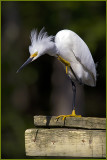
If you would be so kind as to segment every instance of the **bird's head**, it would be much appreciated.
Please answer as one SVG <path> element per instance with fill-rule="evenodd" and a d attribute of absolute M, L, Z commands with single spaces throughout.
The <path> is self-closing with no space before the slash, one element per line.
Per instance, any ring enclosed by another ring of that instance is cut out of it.
<path fill-rule="evenodd" d="M 38 35 L 37 30 L 33 30 L 32 29 L 30 38 L 31 40 L 31 45 L 29 47 L 30 56 L 27 60 L 17 71 L 17 73 L 24 67 L 31 62 L 35 60 L 42 55 L 46 53 L 51 54 L 52 50 L 54 52 L 55 45 L 53 41 L 51 40 L 53 40 L 53 36 L 48 36 L 46 31 L 45 33 L 44 31 L 44 27 L 39 33 Z"/>

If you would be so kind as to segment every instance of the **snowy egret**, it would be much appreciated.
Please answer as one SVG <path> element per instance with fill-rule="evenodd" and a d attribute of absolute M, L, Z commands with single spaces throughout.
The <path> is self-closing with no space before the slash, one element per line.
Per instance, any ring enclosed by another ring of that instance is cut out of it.
<path fill-rule="evenodd" d="M 84 41 L 74 32 L 70 30 L 67 29 L 59 31 L 54 38 L 54 36 L 48 36 L 47 32 L 44 31 L 44 27 L 38 34 L 36 30 L 31 31 L 31 44 L 29 47 L 30 56 L 26 62 L 21 66 L 17 72 L 18 72 L 25 66 L 29 63 L 35 60 L 39 57 L 45 54 L 47 54 L 51 56 L 55 56 L 63 65 L 65 69 L 66 73 L 70 79 L 72 84 L 73 96 L 73 107 L 72 114 L 68 115 L 61 115 L 56 118 L 63 117 L 64 120 L 67 117 L 72 116 L 77 117 L 81 117 L 81 115 L 76 115 L 75 110 L 76 89 L 76 87 L 75 83 L 85 84 L 91 86 L 95 86 L 96 84 L 96 67 L 90 51 L 88 47 Z M 55 40 L 52 39 L 55 38 Z"/>

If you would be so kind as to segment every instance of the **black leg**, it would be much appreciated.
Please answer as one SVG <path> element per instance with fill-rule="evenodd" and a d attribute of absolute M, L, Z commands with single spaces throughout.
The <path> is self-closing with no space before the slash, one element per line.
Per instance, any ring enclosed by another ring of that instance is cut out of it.
<path fill-rule="evenodd" d="M 73 105 L 72 103 L 73 107 L 72 114 L 68 115 L 61 115 L 57 117 L 56 116 L 57 120 L 61 117 L 63 117 L 63 119 L 64 121 L 66 117 L 81 117 L 81 115 L 76 115 L 75 111 L 75 107 L 76 93 L 76 86 L 74 82 L 73 82 L 69 76 L 68 76 L 72 84 L 73 96 Z"/>
<path fill-rule="evenodd" d="M 75 106 L 76 94 L 76 88 L 75 84 L 71 79 L 73 93 L 73 101 L 72 106 L 73 104 L 73 110 L 75 110 Z"/>

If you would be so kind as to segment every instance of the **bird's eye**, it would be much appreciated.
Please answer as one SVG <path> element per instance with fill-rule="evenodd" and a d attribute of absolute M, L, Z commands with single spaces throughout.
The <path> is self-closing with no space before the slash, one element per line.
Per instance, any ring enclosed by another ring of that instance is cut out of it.
<path fill-rule="evenodd" d="M 30 56 L 30 58 L 35 57 L 38 55 L 38 52 L 36 52 Z"/>

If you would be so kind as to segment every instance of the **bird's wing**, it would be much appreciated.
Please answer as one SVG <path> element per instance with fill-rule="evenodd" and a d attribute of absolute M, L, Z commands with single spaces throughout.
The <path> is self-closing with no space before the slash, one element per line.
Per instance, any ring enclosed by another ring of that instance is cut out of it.
<path fill-rule="evenodd" d="M 93 74 L 93 76 L 96 81 L 96 71 L 95 64 L 92 57 L 91 53 L 88 47 L 84 41 L 75 33 L 73 32 L 72 36 L 71 34 L 72 40 L 71 44 L 73 45 L 70 45 L 69 43 L 70 49 L 76 58 L 87 71 L 88 69 L 88 73 L 89 71 L 92 76 Z"/>
<path fill-rule="evenodd" d="M 59 55 L 63 57 L 66 60 L 71 63 L 71 67 L 73 67 L 74 71 L 76 68 L 78 72 L 77 71 L 77 75 L 79 71 L 81 69 L 76 67 L 78 67 L 77 62 L 78 61 L 81 66 L 83 66 L 84 69 L 89 73 L 90 73 L 90 75 L 93 79 L 94 83 L 96 80 L 96 71 L 95 64 L 92 57 L 91 53 L 88 47 L 84 41 L 75 33 L 73 31 L 67 30 L 64 30 L 60 31 L 56 34 L 55 41 L 56 46 L 58 50 Z"/>

